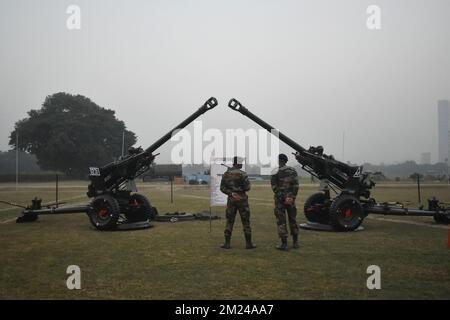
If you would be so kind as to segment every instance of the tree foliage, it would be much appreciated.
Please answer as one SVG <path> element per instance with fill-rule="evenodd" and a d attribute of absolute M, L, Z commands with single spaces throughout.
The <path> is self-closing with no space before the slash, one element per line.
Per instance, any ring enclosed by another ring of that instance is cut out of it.
<path fill-rule="evenodd" d="M 69 175 L 76 175 L 81 176 L 86 174 L 89 166 L 100 166 L 112 161 L 121 155 L 122 141 L 122 135 L 125 129 L 125 149 L 135 144 L 137 138 L 133 132 L 126 130 L 124 122 L 117 119 L 114 111 L 100 107 L 88 98 L 81 95 L 73 95 L 61 92 L 46 97 L 41 109 L 28 111 L 28 117 L 17 122 L 14 130 L 10 135 L 9 145 L 15 147 L 16 141 L 16 133 L 19 132 L 19 150 L 31 153 L 37 157 L 39 166 L 43 169 L 64 172 Z"/>

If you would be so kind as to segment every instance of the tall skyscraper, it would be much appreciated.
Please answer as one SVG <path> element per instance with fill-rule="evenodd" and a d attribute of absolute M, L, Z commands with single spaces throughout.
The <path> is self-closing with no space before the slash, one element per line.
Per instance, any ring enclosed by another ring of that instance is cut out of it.
<path fill-rule="evenodd" d="M 438 150 L 439 156 L 438 158 L 439 162 L 445 162 L 449 157 L 449 147 L 450 141 L 449 143 L 450 120 L 450 104 L 448 100 L 439 100 L 438 103 Z"/>
<path fill-rule="evenodd" d="M 447 160 L 447 164 L 450 165 L 450 130 L 448 133 L 448 149 L 449 151 Z M 450 180 L 450 177 L 449 178 Z"/>

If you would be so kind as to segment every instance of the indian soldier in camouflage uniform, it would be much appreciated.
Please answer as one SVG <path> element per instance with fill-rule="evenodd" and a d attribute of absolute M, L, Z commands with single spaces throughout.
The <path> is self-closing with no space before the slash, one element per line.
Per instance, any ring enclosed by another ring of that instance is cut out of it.
<path fill-rule="evenodd" d="M 248 202 L 248 198 L 246 194 L 250 189 L 250 183 L 247 174 L 241 170 L 242 166 L 238 157 L 234 157 L 233 162 L 233 166 L 226 171 L 223 176 L 221 182 L 220 190 L 228 196 L 226 215 L 225 242 L 221 247 L 226 249 L 230 248 L 231 237 L 237 211 L 239 211 L 244 231 L 246 242 L 246 248 L 251 249 L 256 248 L 251 239 L 250 212 Z"/>
<path fill-rule="evenodd" d="M 293 247 L 298 249 L 298 236 L 299 228 L 296 220 L 297 212 L 295 201 L 299 188 L 298 177 L 296 170 L 294 168 L 287 166 L 288 159 L 285 154 L 279 154 L 279 167 L 275 173 L 271 177 L 271 186 L 274 193 L 275 207 L 274 211 L 276 218 L 279 236 L 281 239 L 281 244 L 276 247 L 277 249 L 287 251 L 288 249 L 287 241 L 288 235 L 286 215 L 287 210 L 288 221 L 290 230 L 293 240 Z"/>

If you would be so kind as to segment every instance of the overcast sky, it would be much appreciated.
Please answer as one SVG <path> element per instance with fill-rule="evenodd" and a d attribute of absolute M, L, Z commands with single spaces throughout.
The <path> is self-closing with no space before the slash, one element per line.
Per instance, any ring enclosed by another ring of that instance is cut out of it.
<path fill-rule="evenodd" d="M 410 159 L 419 161 L 421 152 L 431 152 L 433 162 L 437 159 L 437 99 L 450 99 L 450 1 L 446 0 L 351 0 L 268 1 L 256 0 L 155 1 L 71 0 L 0 0 L 0 150 L 8 150 L 8 136 L 16 121 L 25 117 L 28 110 L 39 108 L 46 96 L 61 91 L 85 95 L 101 106 L 116 110 L 118 118 L 139 136 L 138 145 L 148 146 L 195 110 L 210 96 L 218 97 L 219 107 L 201 118 L 205 128 L 257 128 L 254 123 L 225 107 L 231 97 L 236 97 L 253 112 L 304 146 L 323 145 L 326 151 L 342 160 L 342 134 L 346 136 L 345 159 L 353 162 L 394 163 Z M 71 3 L 81 7 L 81 30 L 68 30 L 66 9 Z M 381 30 L 367 30 L 367 7 L 373 4 L 381 7 Z M 169 159 L 170 144 L 161 149 L 160 163 Z"/>

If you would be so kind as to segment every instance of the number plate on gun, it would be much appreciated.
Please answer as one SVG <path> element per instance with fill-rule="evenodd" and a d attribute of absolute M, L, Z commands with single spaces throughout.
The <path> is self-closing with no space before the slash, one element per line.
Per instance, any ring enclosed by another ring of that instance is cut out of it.
<path fill-rule="evenodd" d="M 100 169 L 97 167 L 91 167 L 89 168 L 90 174 L 90 176 L 100 176 Z"/>

